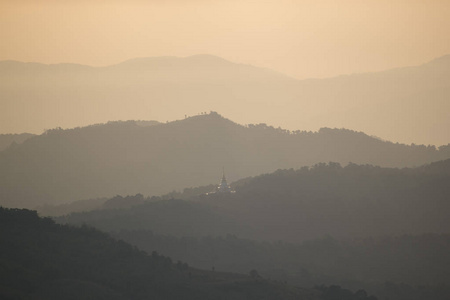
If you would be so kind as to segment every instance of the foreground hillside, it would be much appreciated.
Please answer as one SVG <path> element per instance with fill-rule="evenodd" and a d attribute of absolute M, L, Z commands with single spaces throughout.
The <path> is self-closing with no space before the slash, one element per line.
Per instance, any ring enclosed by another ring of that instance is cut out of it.
<path fill-rule="evenodd" d="M 394 167 L 414 166 L 439 160 L 450 158 L 450 146 L 443 146 L 439 148 L 389 143 L 351 130 L 322 129 L 318 132 L 293 132 L 268 126 L 264 124 L 243 126 L 224 118 L 215 112 L 164 124 L 154 124 L 145 127 L 134 121 L 111 123 L 67 130 L 55 129 L 29 139 L 22 144 L 0 152 L 0 204 L 11 207 L 35 207 L 46 203 L 59 204 L 84 199 L 141 193 L 145 195 L 159 195 L 184 187 L 205 185 L 217 182 L 222 167 L 226 166 L 227 173 L 232 180 L 285 168 L 296 168 L 322 162 L 334 161 L 345 165 L 349 162 Z"/>
<path fill-rule="evenodd" d="M 366 297 L 364 293 L 354 294 L 336 287 L 317 290 L 306 290 L 268 281 L 260 278 L 256 272 L 251 272 L 251 276 L 226 273 L 201 271 L 190 267 L 182 263 L 173 263 L 170 258 L 159 255 L 155 252 L 149 255 L 123 242 L 114 240 L 109 236 L 89 227 L 77 228 L 58 225 L 49 219 L 39 218 L 35 212 L 24 210 L 8 210 L 0 207 L 0 247 L 0 299 L 165 299 L 287 299 L 305 299 L 314 300 L 335 295 L 346 295 L 343 300 L 355 300 L 376 299 Z"/>
<path fill-rule="evenodd" d="M 383 299 L 407 300 L 440 299 L 445 300 L 450 298 L 450 273 L 445 266 L 450 264 L 450 234 L 442 235 L 433 234 L 374 237 L 338 240 L 329 236 L 300 243 L 274 242 L 267 242 L 244 239 L 231 235 L 216 237 L 179 237 L 157 234 L 148 230 L 121 230 L 112 234 L 116 237 L 122 239 L 147 251 L 157 251 L 178 260 L 186 261 L 190 265 L 209 270 L 213 265 L 216 270 L 242 273 L 249 269 L 256 269 L 265 278 L 269 278 L 304 287 L 326 284 L 338 284 L 354 290 L 363 289 Z"/>

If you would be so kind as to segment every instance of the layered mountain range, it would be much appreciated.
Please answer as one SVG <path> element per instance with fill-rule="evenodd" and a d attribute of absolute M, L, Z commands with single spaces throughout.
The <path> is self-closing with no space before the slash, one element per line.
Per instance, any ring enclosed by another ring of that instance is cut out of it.
<path fill-rule="evenodd" d="M 0 207 L 0 231 L 2 238 L 0 242 L 1 249 L 0 256 L 0 299 L 68 299 L 113 299 L 117 300 L 142 299 L 229 299 L 303 299 L 320 300 L 324 294 L 343 295 L 349 300 L 376 300 L 376 297 L 368 297 L 364 291 L 364 298 L 343 289 L 303 289 L 263 279 L 258 274 L 256 270 L 247 275 L 197 270 L 180 261 L 176 263 L 169 258 L 156 252 L 148 254 L 122 241 L 115 240 L 108 235 L 92 228 L 85 227 L 79 228 L 58 225 L 49 219 L 41 219 L 33 211 L 13 209 L 9 210 Z"/>
<path fill-rule="evenodd" d="M 317 131 L 320 127 L 349 128 L 382 137 L 388 140 L 408 143 L 446 145 L 450 138 L 448 113 L 450 109 L 448 98 L 450 94 L 450 56 L 445 56 L 419 66 L 400 68 L 382 72 L 346 75 L 325 79 L 297 80 L 270 70 L 231 62 L 211 55 L 198 55 L 184 58 L 172 57 L 141 58 L 106 67 L 93 67 L 71 64 L 49 65 L 11 61 L 0 62 L 0 96 L 4 114 L 0 121 L 0 126 L 5 133 L 16 132 L 30 132 L 41 133 L 43 129 L 59 127 L 68 128 L 113 120 L 144 119 L 171 120 L 205 111 L 219 111 L 241 124 L 265 122 L 292 130 L 300 129 Z"/>
<path fill-rule="evenodd" d="M 450 274 L 444 267 L 449 261 L 450 129 L 450 56 L 442 57 L 420 66 L 324 79 L 297 80 L 270 70 L 234 63 L 208 54 L 184 58 L 166 57 L 133 59 L 113 66 L 93 67 L 71 64 L 48 65 L 8 61 L 0 62 L 1 129 L 5 132 L 38 131 L 47 128 L 43 134 L 0 135 L 0 206 L 38 208 L 41 214 L 67 214 L 54 218 L 57 223 L 26 210 L 0 208 L 1 251 L 0 256 L 0 297 L 8 299 L 84 299 L 180 299 L 372 299 L 365 290 L 382 298 L 403 300 L 448 299 Z M 223 167 L 235 193 L 210 193 L 219 181 Z M 156 119 L 160 121 L 122 121 L 85 125 L 121 119 Z M 88 226 L 93 226 L 133 245 L 127 244 Z M 355 293 L 332 284 L 350 287 Z M 235 121 L 219 115 L 216 109 Z"/>
<path fill-rule="evenodd" d="M 139 193 L 146 195 L 158 195 L 185 188 L 213 184 L 220 179 L 223 166 L 232 181 L 245 177 L 287 168 L 298 168 L 331 161 L 343 164 L 353 163 L 392 167 L 417 166 L 450 157 L 450 146 L 441 146 L 440 148 L 390 143 L 356 131 L 324 128 L 316 132 L 290 131 L 261 124 L 244 126 L 233 122 L 214 112 L 163 124 L 155 122 L 116 122 L 66 130 L 60 129 L 49 130 L 44 134 L 30 138 L 23 143 L 8 148 L 0 153 L 0 169 L 1 205 L 13 207 L 35 207 L 46 203 L 51 204 L 66 203 L 77 200 L 118 195 L 133 195 Z"/>
<path fill-rule="evenodd" d="M 336 163 L 318 164 L 310 168 L 281 170 L 268 174 L 243 179 L 231 184 L 236 193 L 204 193 L 193 195 L 209 187 L 201 187 L 158 197 L 144 197 L 140 195 L 110 198 L 90 212 L 79 212 L 55 218 L 57 222 L 75 225 L 88 224 L 94 226 L 149 252 L 157 251 L 201 268 L 238 272 L 244 272 L 248 269 L 256 269 L 265 277 L 288 282 L 305 287 L 323 284 L 338 284 L 355 290 L 364 289 L 385 299 L 427 299 L 431 294 L 433 299 L 448 299 L 450 274 L 444 266 L 450 261 L 449 199 L 450 159 L 415 168 L 385 168 L 367 165 L 350 164 L 344 167 Z"/>

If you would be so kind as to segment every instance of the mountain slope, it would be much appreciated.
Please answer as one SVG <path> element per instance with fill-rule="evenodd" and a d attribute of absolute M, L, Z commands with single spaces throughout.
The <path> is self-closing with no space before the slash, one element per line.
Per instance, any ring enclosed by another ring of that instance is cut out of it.
<path fill-rule="evenodd" d="M 239 232 L 243 234 L 249 234 L 250 229 L 229 215 L 221 213 L 208 205 L 204 205 L 197 203 L 192 203 L 180 200 L 165 200 L 163 201 L 147 201 L 142 204 L 123 209 L 108 209 L 96 210 L 89 212 L 73 213 L 69 215 L 55 218 L 58 222 L 76 225 L 88 224 L 102 230 L 110 232 L 126 229 L 134 230 L 145 229 L 150 229 L 160 233 L 179 237 L 186 236 L 210 236 L 224 235 Z M 134 198 L 131 196 L 126 200 L 130 201 Z"/>
<path fill-rule="evenodd" d="M 330 235 L 337 238 L 355 238 L 373 236 L 434 233 L 439 234 L 449 234 L 450 190 L 448 183 L 450 179 L 450 159 L 421 167 L 409 169 L 383 168 L 366 165 L 351 164 L 345 167 L 335 163 L 317 165 L 311 168 L 302 168 L 298 170 L 279 170 L 273 173 L 246 179 L 234 184 L 236 194 L 204 194 L 190 198 L 191 201 L 152 199 L 152 202 L 144 202 L 125 209 L 110 209 L 81 213 L 74 213 L 64 217 L 57 218 L 58 222 L 73 224 L 90 224 L 106 231 L 133 230 L 151 230 L 156 233 L 177 236 L 214 236 L 232 234 L 242 237 L 260 240 L 280 240 L 298 242 Z M 133 197 L 127 197 L 123 201 L 132 202 Z M 136 195 L 136 199 L 141 199 L 142 195 Z"/>
<path fill-rule="evenodd" d="M 417 235 L 386 236 L 379 238 L 372 237 L 338 240 L 328 236 L 299 243 L 258 241 L 240 238 L 234 235 L 215 237 L 180 237 L 158 234 L 148 230 L 123 230 L 113 232 L 112 235 L 147 251 L 157 251 L 171 257 L 176 260 L 186 261 L 192 266 L 205 269 L 215 266 L 216 270 L 241 273 L 254 268 L 264 277 L 288 282 L 305 287 L 323 284 L 338 284 L 357 289 L 366 288 L 372 283 L 380 284 L 386 282 L 410 284 L 414 286 L 448 284 L 450 280 L 450 272 L 441 266 L 450 263 L 450 235 L 427 234 Z"/>
<path fill-rule="evenodd" d="M 308 113 L 304 115 L 306 123 L 322 126 L 352 128 L 382 137 L 388 140 L 412 143 L 437 144 L 435 145 L 447 144 L 450 137 L 450 121 L 446 116 L 450 110 L 450 104 L 447 100 L 450 94 L 450 54 L 419 66 L 400 68 L 375 73 L 355 74 L 320 80 L 306 80 L 299 83 L 299 92 L 297 100 L 293 102 L 287 107 L 301 109 Z M 290 114 L 288 123 L 293 124 L 295 121 Z"/>
<path fill-rule="evenodd" d="M 445 145 L 450 141 L 448 113 L 450 109 L 448 98 L 450 94 L 450 55 L 419 66 L 403 68 L 374 73 L 346 75 L 328 79 L 296 80 L 270 70 L 234 63 L 209 55 L 198 55 L 184 58 L 169 57 L 141 58 L 106 67 L 96 68 L 72 64 L 48 65 L 8 61 L 0 62 L 0 96 L 3 106 L 0 127 L 6 132 L 30 131 L 39 132 L 44 128 L 72 127 L 120 119 L 149 119 L 170 120 L 204 111 L 219 111 L 241 123 L 253 123 L 266 122 L 290 129 L 316 130 L 321 127 L 351 128 L 394 141 L 410 143 Z"/>
<path fill-rule="evenodd" d="M 246 275 L 202 271 L 192 268 L 180 262 L 175 264 L 168 258 L 153 252 L 151 256 L 121 241 L 116 241 L 109 236 L 94 229 L 85 227 L 79 228 L 58 225 L 47 219 L 40 219 L 35 212 L 23 210 L 8 210 L 0 207 L 0 231 L 2 238 L 0 242 L 1 247 L 0 258 L 0 298 L 5 299 L 158 299 L 287 299 L 319 299 L 321 293 L 318 291 L 301 289 L 271 282 L 256 277 L 252 278 Z M 355 299 L 349 296 L 348 300 Z"/>
<path fill-rule="evenodd" d="M 366 165 L 349 164 L 345 168 L 335 163 L 317 165 L 310 169 L 304 168 L 297 170 L 280 170 L 273 173 L 256 177 L 236 187 L 236 194 L 227 201 L 223 201 L 204 198 L 204 203 L 209 201 L 226 211 L 236 211 L 237 220 L 260 230 L 254 235 L 264 239 L 298 241 L 329 235 L 340 238 L 391 235 L 435 233 L 449 233 L 450 226 L 447 216 L 450 211 L 450 189 L 447 183 L 450 179 L 450 159 L 421 167 L 408 169 L 383 168 Z"/>
<path fill-rule="evenodd" d="M 13 148 L 0 152 L 0 172 L 1 204 L 12 207 L 35 207 L 46 203 L 54 204 L 99 197 L 111 197 L 115 195 L 133 195 L 139 193 L 146 195 L 156 195 L 191 186 L 207 185 L 215 182 L 224 165 L 231 180 L 273 171 L 280 168 L 296 168 L 321 162 L 334 161 L 344 164 L 349 162 L 399 167 L 419 165 L 450 157 L 450 147 L 446 146 L 439 149 L 433 147 L 400 145 L 382 141 L 364 134 L 347 130 L 322 129 L 318 132 L 291 132 L 271 127 L 264 124 L 242 126 L 213 113 L 173 122 L 151 126 L 142 126 L 133 121 L 111 123 L 67 130 L 56 129 L 32 138 Z"/>

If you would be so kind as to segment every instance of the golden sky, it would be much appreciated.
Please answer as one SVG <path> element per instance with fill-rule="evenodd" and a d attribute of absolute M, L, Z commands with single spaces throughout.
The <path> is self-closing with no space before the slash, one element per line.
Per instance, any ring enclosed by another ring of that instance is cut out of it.
<path fill-rule="evenodd" d="M 213 54 L 232 61 L 270 68 L 298 78 L 327 77 L 341 74 L 382 70 L 394 67 L 420 64 L 445 54 L 450 54 L 450 0 L 285 0 L 254 1 L 244 0 L 155 0 L 108 1 L 42 0 L 0 0 L 0 60 L 13 60 L 52 63 L 68 62 L 99 66 L 117 63 L 131 58 L 168 55 L 183 56 L 198 54 Z"/>

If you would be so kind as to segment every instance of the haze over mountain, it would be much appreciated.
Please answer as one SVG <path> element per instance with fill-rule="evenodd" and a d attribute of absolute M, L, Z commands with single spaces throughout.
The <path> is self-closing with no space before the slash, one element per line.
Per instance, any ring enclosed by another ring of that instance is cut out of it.
<path fill-rule="evenodd" d="M 396 142 L 442 145 L 450 141 L 449 101 L 450 89 L 450 55 L 445 56 L 419 66 L 395 69 L 382 72 L 348 75 L 325 79 L 297 80 L 270 70 L 231 62 L 211 55 L 197 55 L 184 58 L 170 57 L 141 58 L 106 67 L 93 67 L 71 64 L 49 65 L 11 61 L 0 62 L 0 96 L 3 106 L 0 126 L 5 133 L 21 132 L 25 131 L 39 133 L 44 129 L 59 127 L 73 127 L 121 119 L 153 119 L 163 121 L 177 119 L 203 111 L 219 111 L 242 124 L 263 122 L 289 129 L 316 130 L 322 127 L 348 128 Z"/>
<path fill-rule="evenodd" d="M 217 183 L 223 166 L 232 180 L 285 168 L 297 168 L 323 162 L 334 161 L 345 165 L 350 162 L 361 164 L 398 167 L 416 166 L 450 157 L 450 146 L 435 147 L 395 144 L 349 130 L 322 129 L 318 132 L 293 132 L 268 126 L 264 124 L 244 126 L 235 123 L 214 112 L 164 124 L 144 123 L 151 126 L 143 126 L 135 121 L 117 122 L 67 130 L 55 129 L 29 139 L 23 143 L 0 152 L 0 184 L 2 196 L 0 204 L 12 207 L 34 207 L 44 204 L 66 203 L 77 200 L 118 195 L 133 195 L 139 193 L 146 195 L 158 195 L 179 189 Z"/>
<path fill-rule="evenodd" d="M 95 1 L 21 0 L 0 2 L 0 300 L 356 300 L 450 300 L 450 1 L 267 0 L 151 1 Z"/>

